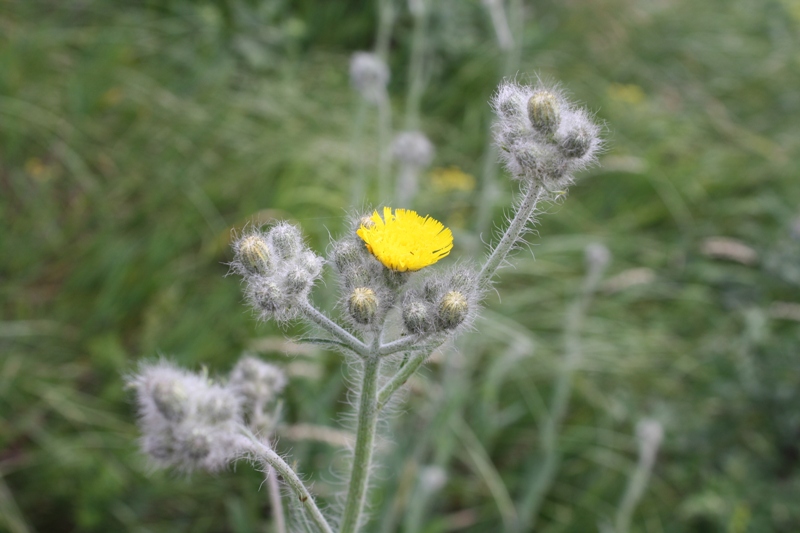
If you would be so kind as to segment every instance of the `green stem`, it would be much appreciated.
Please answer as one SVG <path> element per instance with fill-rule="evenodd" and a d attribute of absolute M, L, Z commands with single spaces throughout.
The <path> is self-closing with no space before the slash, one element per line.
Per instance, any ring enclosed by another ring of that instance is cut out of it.
<path fill-rule="evenodd" d="M 478 196 L 476 222 L 476 234 L 481 235 L 489 229 L 495 202 L 498 191 L 497 180 L 497 154 L 492 135 L 488 135 L 484 158 L 480 190 Z M 524 21 L 522 0 L 511 0 L 509 4 L 509 17 L 505 16 L 501 2 L 495 1 L 489 6 L 495 16 L 495 11 L 499 10 L 506 21 L 510 20 L 513 27 L 509 27 L 510 32 L 509 37 L 511 44 L 508 48 L 501 47 L 504 51 L 504 60 L 500 74 L 502 78 L 514 76 L 517 71 L 521 56 L 523 39 Z"/>
<path fill-rule="evenodd" d="M 425 361 L 431 352 L 426 350 L 414 354 L 398 371 L 378 392 L 377 408 L 379 412 L 384 408 L 395 392 L 407 382 L 407 381 Z"/>
<path fill-rule="evenodd" d="M 421 10 L 417 13 L 413 13 L 414 21 L 411 49 L 411 57 L 409 67 L 409 87 L 406 99 L 404 127 L 407 131 L 419 129 L 419 111 L 421 99 L 425 87 L 424 64 L 426 45 L 426 30 L 429 8 L 425 0 L 420 0 Z"/>
<path fill-rule="evenodd" d="M 478 287 L 486 288 L 518 240 L 534 213 L 538 202 L 543 194 L 543 189 L 530 185 L 509 226 L 487 260 L 478 276 Z"/>
<path fill-rule="evenodd" d="M 359 98 L 358 101 L 355 121 L 351 143 L 352 171 L 354 177 L 352 191 L 352 205 L 360 206 L 365 204 L 367 193 L 367 185 L 366 174 L 364 170 L 364 159 L 361 155 L 361 149 L 363 142 L 363 135 L 365 119 L 367 108 L 367 101 L 363 98 Z"/>
<path fill-rule="evenodd" d="M 390 151 L 392 125 L 391 124 L 391 103 L 387 90 L 378 104 L 378 141 L 379 145 L 378 164 L 378 183 L 379 197 L 383 202 L 387 201 L 392 191 L 390 171 L 391 167 L 391 149 Z"/>
<path fill-rule="evenodd" d="M 243 433 L 249 440 L 252 446 L 252 452 L 280 474 L 284 480 L 293 490 L 305 508 L 310 517 L 321 533 L 333 533 L 333 530 L 317 506 L 311 495 L 303 483 L 289 465 L 273 450 L 261 441 L 247 429 L 243 427 Z"/>
<path fill-rule="evenodd" d="M 376 432 L 377 414 L 377 383 L 381 360 L 378 356 L 378 343 L 377 337 L 371 348 L 371 353 L 364 361 L 363 377 L 359 403 L 355 451 L 349 487 L 340 529 L 339 533 L 355 533 L 359 529 L 365 503 Z"/>
<path fill-rule="evenodd" d="M 300 304 L 300 308 L 303 314 L 307 319 L 316 324 L 338 339 L 354 352 L 362 357 L 366 356 L 369 350 L 366 345 L 322 313 L 314 307 L 308 302 L 304 302 Z"/>
<path fill-rule="evenodd" d="M 269 466 L 265 474 L 267 483 L 270 502 L 272 509 L 275 528 L 275 533 L 286 533 L 286 523 L 281 498 L 280 489 L 277 477 L 277 473 L 273 467 Z"/>
<path fill-rule="evenodd" d="M 376 38 L 375 49 L 376 54 L 386 62 L 388 55 L 389 47 L 394 19 L 394 11 L 393 0 L 378 0 L 378 26 Z"/>
<path fill-rule="evenodd" d="M 615 520 L 615 533 L 628 533 L 633 514 L 647 486 L 651 473 L 653 467 L 654 457 L 649 457 L 644 453 L 640 453 L 637 466 L 627 485 L 626 491 L 619 505 Z"/>
<path fill-rule="evenodd" d="M 382 344 L 378 349 L 378 355 L 383 356 L 399 352 L 415 346 L 418 346 L 423 338 L 423 335 L 418 335 L 414 334 L 405 336 L 388 343 Z"/>

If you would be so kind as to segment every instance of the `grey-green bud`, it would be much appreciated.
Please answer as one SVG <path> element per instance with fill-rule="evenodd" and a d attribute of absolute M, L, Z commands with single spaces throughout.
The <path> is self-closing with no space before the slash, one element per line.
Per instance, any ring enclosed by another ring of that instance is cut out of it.
<path fill-rule="evenodd" d="M 199 428 L 192 428 L 182 441 L 183 446 L 183 450 L 188 458 L 193 461 L 200 461 L 210 454 L 211 450 L 211 444 L 209 441 L 209 437 L 206 432 Z"/>
<path fill-rule="evenodd" d="M 505 117 L 510 118 L 519 118 L 521 115 L 517 102 L 511 98 L 506 98 L 499 103 L 499 110 Z"/>
<path fill-rule="evenodd" d="M 278 285 L 272 281 L 264 281 L 254 286 L 252 290 L 252 301 L 258 309 L 266 313 L 273 313 L 282 310 L 285 304 L 284 295 Z"/>
<path fill-rule="evenodd" d="M 341 273 L 352 267 L 356 267 L 362 261 L 364 244 L 351 239 L 345 239 L 334 243 L 333 249 L 331 253 L 334 264 L 339 272 Z"/>
<path fill-rule="evenodd" d="M 591 147 L 592 141 L 592 135 L 586 128 L 578 126 L 567 133 L 560 145 L 561 150 L 564 155 L 570 158 L 579 158 L 585 155 Z"/>
<path fill-rule="evenodd" d="M 460 291 L 450 291 L 444 296 L 439 304 L 436 320 L 437 326 L 442 329 L 453 329 L 460 325 L 466 319 L 469 309 L 469 305 L 466 297 Z"/>
<path fill-rule="evenodd" d="M 197 413 L 206 421 L 212 424 L 219 424 L 233 419 L 236 417 L 240 407 L 236 398 L 229 390 L 215 387 L 197 404 Z"/>
<path fill-rule="evenodd" d="M 302 248 L 302 237 L 300 231 L 293 225 L 286 223 L 281 223 L 273 228 L 270 232 L 270 236 L 274 247 L 278 255 L 284 259 L 289 259 L 294 257 L 299 253 Z"/>
<path fill-rule="evenodd" d="M 286 275 L 284 282 L 284 286 L 287 294 L 292 295 L 300 294 L 311 286 L 313 280 L 309 271 L 303 268 L 295 267 L 290 270 Z"/>
<path fill-rule="evenodd" d="M 551 135 L 557 130 L 560 120 L 559 99 L 554 93 L 544 90 L 535 92 L 529 99 L 527 105 L 528 115 L 532 125 L 536 130 L 547 135 Z"/>
<path fill-rule="evenodd" d="M 379 302 L 376 294 L 371 288 L 365 287 L 358 287 L 352 291 L 348 299 L 348 311 L 355 322 L 364 325 L 370 324 L 374 319 L 378 310 Z"/>
<path fill-rule="evenodd" d="M 164 418 L 171 422 L 180 422 L 185 418 L 188 408 L 187 402 L 188 398 L 185 387 L 178 380 L 166 378 L 158 381 L 153 385 L 152 392 L 152 398 L 158 410 Z"/>
<path fill-rule="evenodd" d="M 237 249 L 237 258 L 245 269 L 252 274 L 257 274 L 268 275 L 272 268 L 272 258 L 267 240 L 263 234 L 253 234 L 244 237 L 238 242 Z"/>
<path fill-rule="evenodd" d="M 441 283 L 434 279 L 428 279 L 423 286 L 422 291 L 422 296 L 427 302 L 434 303 L 438 300 L 442 290 Z"/>
<path fill-rule="evenodd" d="M 408 331 L 412 333 L 423 333 L 427 331 L 432 327 L 427 305 L 419 301 L 413 300 L 405 303 L 402 310 L 402 316 L 404 324 Z"/>

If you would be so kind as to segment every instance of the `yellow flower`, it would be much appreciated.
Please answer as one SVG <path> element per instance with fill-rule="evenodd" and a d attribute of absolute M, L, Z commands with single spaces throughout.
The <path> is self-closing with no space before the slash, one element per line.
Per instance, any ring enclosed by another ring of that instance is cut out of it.
<path fill-rule="evenodd" d="M 422 217 L 412 210 L 396 209 L 393 215 L 391 207 L 384 207 L 382 219 L 376 210 L 369 219 L 370 225 L 362 224 L 357 233 L 366 244 L 368 250 L 383 264 L 388 268 L 397 271 L 415 271 L 430 265 L 447 256 L 452 248 L 453 237 L 450 229 L 443 226 L 441 222 L 427 216 Z"/>

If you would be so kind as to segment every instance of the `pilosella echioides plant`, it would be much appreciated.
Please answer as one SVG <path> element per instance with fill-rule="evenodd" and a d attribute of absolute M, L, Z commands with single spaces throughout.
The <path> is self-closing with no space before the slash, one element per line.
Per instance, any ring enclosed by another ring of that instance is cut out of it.
<path fill-rule="evenodd" d="M 561 194 L 571 184 L 573 172 L 592 163 L 600 146 L 599 129 L 587 112 L 570 104 L 558 89 L 541 85 L 531 87 L 507 81 L 500 86 L 492 102 L 498 118 L 493 132 L 502 161 L 512 177 L 520 182 L 521 194 L 506 230 L 480 266 L 463 261 L 457 266 L 437 270 L 433 265 L 453 251 L 453 233 L 438 221 L 408 209 L 388 207 L 356 218 L 345 236 L 331 244 L 327 261 L 308 248 L 298 227 L 282 222 L 267 229 L 253 229 L 235 239 L 232 270 L 243 278 L 245 298 L 261 320 L 303 321 L 322 331 L 328 344 L 340 351 L 357 374 L 355 442 L 343 508 L 323 512 L 291 466 L 273 450 L 269 440 L 277 415 L 276 398 L 287 381 L 280 370 L 249 356 L 238 363 L 227 380 L 211 380 L 207 376 L 189 373 L 163 361 L 144 365 L 130 381 L 138 396 L 143 448 L 157 466 L 215 470 L 242 456 L 262 465 L 266 473 L 276 471 L 302 503 L 309 519 L 319 531 L 349 533 L 359 531 L 366 522 L 365 514 L 378 417 L 394 395 L 435 349 L 473 323 L 484 294 L 537 213 L 537 203 Z M 341 324 L 311 304 L 310 293 L 326 263 L 336 271 L 340 294 Z M 358 89 L 378 100 L 388 74 L 370 57 L 355 57 L 353 64 Z"/>

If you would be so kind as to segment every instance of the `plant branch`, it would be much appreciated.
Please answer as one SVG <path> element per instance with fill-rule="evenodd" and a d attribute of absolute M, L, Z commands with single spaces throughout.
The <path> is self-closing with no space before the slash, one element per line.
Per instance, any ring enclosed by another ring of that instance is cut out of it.
<path fill-rule="evenodd" d="M 268 466 L 265 473 L 270 502 L 272 509 L 276 533 L 286 533 L 286 523 L 281 498 L 280 489 L 277 477 L 277 473 L 272 466 Z"/>
<path fill-rule="evenodd" d="M 340 529 L 340 533 L 355 533 L 361 524 L 363 510 L 365 505 L 369 473 L 373 454 L 378 410 L 377 405 L 377 383 L 381 360 L 378 356 L 378 342 L 377 335 L 369 354 L 364 361 L 363 379 L 360 393 L 355 451 L 349 487 Z"/>
<path fill-rule="evenodd" d="M 323 533 L 333 533 L 333 530 L 319 509 L 311 495 L 301 480 L 288 464 L 273 450 L 256 437 L 249 429 L 242 428 L 243 435 L 248 438 L 251 445 L 251 449 L 252 453 L 280 474 L 286 482 L 294 491 L 318 529 Z"/>
<path fill-rule="evenodd" d="M 365 344 L 334 322 L 308 302 L 301 303 L 301 311 L 306 318 L 319 326 L 338 339 L 354 352 L 363 358 L 368 354 L 369 350 Z"/>
<path fill-rule="evenodd" d="M 500 240 L 482 268 L 478 276 L 478 284 L 480 288 L 486 288 L 518 240 L 535 212 L 538 203 L 545 191 L 539 187 L 530 185 L 522 201 L 517 209 L 514 217 Z"/>
<path fill-rule="evenodd" d="M 383 356 L 388 355 L 411 348 L 419 344 L 419 342 L 425 337 L 422 335 L 415 334 L 413 335 L 407 335 L 393 341 L 381 345 L 378 350 L 378 355 Z"/>
<path fill-rule="evenodd" d="M 430 355 L 430 351 L 426 350 L 415 353 L 381 389 L 378 393 L 378 403 L 377 408 L 379 412 L 384 408 L 395 392 L 406 383 L 409 378 L 414 374 Z"/>

